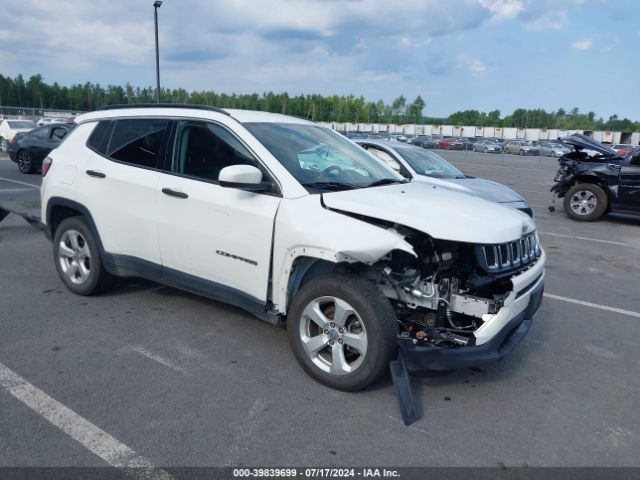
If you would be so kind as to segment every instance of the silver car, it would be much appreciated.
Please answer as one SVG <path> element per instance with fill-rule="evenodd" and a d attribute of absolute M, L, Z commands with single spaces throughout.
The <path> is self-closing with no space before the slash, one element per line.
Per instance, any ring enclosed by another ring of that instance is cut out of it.
<path fill-rule="evenodd" d="M 565 146 L 559 143 L 553 142 L 544 142 L 539 144 L 539 156 L 559 157 L 563 155 L 571 152 L 572 150 Z"/>
<path fill-rule="evenodd" d="M 440 186 L 474 195 L 499 204 L 517 209 L 533 217 L 532 210 L 523 197 L 510 188 L 502 184 L 484 179 L 469 177 L 452 165 L 442 157 L 434 152 L 413 145 L 369 139 L 359 139 L 354 141 L 409 180 Z"/>

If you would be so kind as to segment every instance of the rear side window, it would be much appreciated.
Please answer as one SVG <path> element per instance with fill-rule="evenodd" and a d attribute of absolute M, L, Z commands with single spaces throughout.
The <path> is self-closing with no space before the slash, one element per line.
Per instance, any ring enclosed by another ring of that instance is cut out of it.
<path fill-rule="evenodd" d="M 161 119 L 127 119 L 115 121 L 106 155 L 115 160 L 139 166 L 156 169 L 164 136 L 169 125 L 169 121 Z"/>
<path fill-rule="evenodd" d="M 95 151 L 103 155 L 106 155 L 106 152 L 109 138 L 108 134 L 110 127 L 111 122 L 107 121 L 100 121 L 95 127 L 88 140 L 87 143 L 88 146 Z"/>

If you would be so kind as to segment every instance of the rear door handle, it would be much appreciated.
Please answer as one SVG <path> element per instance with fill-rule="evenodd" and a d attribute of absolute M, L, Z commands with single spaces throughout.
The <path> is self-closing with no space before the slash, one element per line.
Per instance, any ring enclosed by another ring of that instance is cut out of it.
<path fill-rule="evenodd" d="M 167 194 L 165 195 L 172 196 L 178 198 L 185 199 L 189 197 L 186 193 L 179 191 L 173 190 L 169 188 L 162 188 L 162 193 Z"/>
<path fill-rule="evenodd" d="M 86 170 L 86 174 L 93 177 L 98 178 L 106 178 L 106 175 L 103 173 L 98 171 L 90 170 Z"/>

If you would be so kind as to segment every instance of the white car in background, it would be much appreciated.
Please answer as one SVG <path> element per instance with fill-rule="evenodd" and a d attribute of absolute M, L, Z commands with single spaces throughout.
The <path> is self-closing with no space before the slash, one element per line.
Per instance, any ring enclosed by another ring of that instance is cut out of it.
<path fill-rule="evenodd" d="M 519 211 L 445 188 L 409 181 L 336 132 L 304 119 L 270 113 L 191 106 L 136 105 L 83 114 L 76 119 L 77 125 L 44 162 L 41 194 L 44 231 L 53 241 L 54 264 L 63 283 L 73 292 L 85 296 L 107 288 L 114 276 L 140 276 L 242 307 L 264 320 L 287 327 L 291 349 L 303 369 L 316 380 L 339 390 L 363 389 L 388 370 L 400 347 L 409 370 L 463 368 L 501 358 L 524 337 L 543 298 L 545 251 L 540 247 L 533 219 Z"/>
<path fill-rule="evenodd" d="M 51 124 L 56 123 L 67 123 L 67 119 L 62 117 L 44 117 L 39 120 L 38 120 L 37 124 L 38 126 L 42 126 Z"/>
<path fill-rule="evenodd" d="M 35 128 L 36 126 L 35 122 L 28 120 L 21 120 L 5 119 L 0 122 L 0 150 L 7 153 L 8 149 L 9 143 L 17 133 L 27 132 Z"/>

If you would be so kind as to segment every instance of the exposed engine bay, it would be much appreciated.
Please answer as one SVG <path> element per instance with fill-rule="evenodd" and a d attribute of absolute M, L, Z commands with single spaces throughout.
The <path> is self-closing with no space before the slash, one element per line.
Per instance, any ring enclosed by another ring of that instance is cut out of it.
<path fill-rule="evenodd" d="M 416 344 L 427 346 L 454 347 L 475 345 L 474 331 L 484 323 L 483 316 L 497 313 L 513 290 L 512 276 L 530 267 L 540 255 L 541 249 L 535 232 L 529 232 L 517 241 L 495 245 L 478 245 L 436 240 L 425 234 L 406 227 L 396 225 L 391 227 L 415 248 L 417 258 L 406 252 L 395 249 L 379 262 L 380 269 L 378 281 L 379 287 L 392 302 L 399 322 L 401 332 L 407 332 Z"/>

